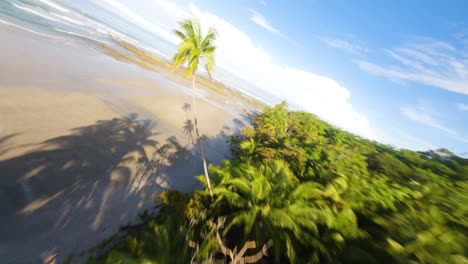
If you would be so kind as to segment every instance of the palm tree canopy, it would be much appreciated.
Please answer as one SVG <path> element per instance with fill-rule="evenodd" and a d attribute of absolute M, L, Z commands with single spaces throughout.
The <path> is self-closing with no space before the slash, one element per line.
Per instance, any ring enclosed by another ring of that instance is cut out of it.
<path fill-rule="evenodd" d="M 211 77 L 211 73 L 214 67 L 215 61 L 213 55 L 216 49 L 214 43 L 217 37 L 217 31 L 212 27 L 210 27 L 206 35 L 202 35 L 200 24 L 194 20 L 185 20 L 178 23 L 181 28 L 173 31 L 181 39 L 181 43 L 178 45 L 178 49 L 176 53 L 173 57 L 173 66 L 175 70 L 186 63 L 187 69 L 185 75 L 190 76 L 194 74 L 198 68 L 200 60 L 204 60 L 206 70 Z"/>
<path fill-rule="evenodd" d="M 279 160 L 272 160 L 271 162 L 252 165 L 225 161 L 222 166 L 210 166 L 215 200 L 213 204 L 214 211 L 224 212 L 223 216 L 229 224 L 225 227 L 224 235 L 231 231 L 237 232 L 238 228 L 243 229 L 243 241 L 254 240 L 260 244 L 271 239 L 273 243 L 273 250 L 278 263 L 281 253 L 280 248 L 289 248 L 287 255 L 292 264 L 297 261 L 293 243 L 308 248 L 312 247 L 321 252 L 330 252 L 334 249 L 325 246 L 325 240 L 342 241 L 343 237 L 350 238 L 356 238 L 362 235 L 357 225 L 357 219 L 353 212 L 340 197 L 338 193 L 339 181 L 325 185 L 315 182 L 301 182 L 289 168 L 288 164 Z M 201 176 L 197 178 L 206 186 L 205 179 Z"/>

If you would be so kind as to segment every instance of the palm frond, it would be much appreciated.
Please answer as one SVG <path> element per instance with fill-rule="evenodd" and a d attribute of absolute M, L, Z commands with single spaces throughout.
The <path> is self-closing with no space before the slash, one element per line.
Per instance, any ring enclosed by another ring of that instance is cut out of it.
<path fill-rule="evenodd" d="M 185 36 L 186 34 L 187 38 L 191 38 L 194 39 L 196 35 L 194 24 L 196 24 L 198 23 L 193 20 L 189 19 L 187 20 L 181 21 L 178 23 L 181 28 L 185 31 Z"/>
<path fill-rule="evenodd" d="M 173 34 L 174 32 L 181 40 L 185 40 L 187 37 L 182 31 L 178 30 L 173 30 Z"/>
<path fill-rule="evenodd" d="M 324 194 L 322 185 L 316 182 L 307 182 L 301 184 L 296 188 L 292 194 L 291 198 L 295 200 L 300 199 L 317 199 L 321 197 Z"/>
<path fill-rule="evenodd" d="M 235 191 L 242 195 L 250 198 L 249 196 L 251 193 L 251 186 L 249 181 L 244 178 L 232 178 L 234 179 L 230 179 L 225 182 L 224 186 L 230 188 L 235 188 Z"/>
<path fill-rule="evenodd" d="M 230 230 L 233 226 L 244 226 L 244 234 L 247 238 L 251 233 L 254 225 L 257 220 L 258 213 L 258 209 L 257 208 L 253 208 L 250 210 L 245 211 L 238 213 L 237 212 L 231 220 L 230 223 L 226 229 L 226 232 Z"/>
<path fill-rule="evenodd" d="M 205 68 L 211 80 L 212 78 L 211 74 L 213 70 L 215 65 L 215 61 L 213 55 L 210 53 L 203 53 L 203 55 L 205 59 Z"/>
<path fill-rule="evenodd" d="M 198 69 L 199 59 L 200 58 L 198 54 L 196 53 L 192 53 L 191 55 L 190 53 L 190 57 L 188 62 L 188 66 L 187 70 L 185 74 L 186 77 L 193 75 L 196 71 Z"/>
<path fill-rule="evenodd" d="M 276 209 L 271 209 L 267 216 L 266 216 L 272 224 L 274 226 L 278 228 L 287 229 L 291 230 L 295 232 L 299 231 L 299 228 L 296 223 L 294 219 L 292 219 L 291 215 L 287 213 L 287 211 L 280 209 L 278 209 L 274 208 Z"/>
<path fill-rule="evenodd" d="M 205 51 L 207 47 L 212 46 L 213 46 L 214 41 L 216 41 L 217 35 L 217 31 L 212 27 L 210 27 L 206 35 L 200 45 L 201 50 Z"/>

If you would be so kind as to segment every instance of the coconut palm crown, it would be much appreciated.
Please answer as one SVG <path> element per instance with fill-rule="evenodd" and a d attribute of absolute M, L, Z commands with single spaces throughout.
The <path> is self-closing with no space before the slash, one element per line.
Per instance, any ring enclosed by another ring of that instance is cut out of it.
<path fill-rule="evenodd" d="M 176 53 L 173 57 L 173 67 L 176 69 L 185 64 L 187 68 L 185 75 L 188 77 L 194 75 L 198 68 L 201 60 L 204 61 L 205 68 L 210 77 L 214 67 L 215 61 L 213 55 L 216 49 L 214 43 L 218 34 L 215 29 L 211 27 L 209 28 L 207 33 L 203 38 L 200 25 L 196 20 L 185 20 L 178 23 L 180 27 L 180 29 L 173 30 L 175 34 L 181 38 L 181 42 L 178 46 L 178 49 Z"/>

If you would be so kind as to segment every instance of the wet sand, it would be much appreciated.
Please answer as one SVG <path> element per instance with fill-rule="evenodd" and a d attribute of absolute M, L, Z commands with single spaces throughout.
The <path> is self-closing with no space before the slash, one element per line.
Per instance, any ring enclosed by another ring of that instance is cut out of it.
<path fill-rule="evenodd" d="M 138 212 L 152 207 L 152 196 L 167 188 L 189 191 L 199 187 L 193 176 L 201 174 L 202 170 L 199 154 L 193 143 L 191 120 L 191 83 L 160 65 L 155 65 L 151 71 L 104 54 L 98 49 L 61 39 L 52 39 L 0 25 L 0 48 L 2 55 L 0 70 L 0 220 L 0 259 L 5 263 L 40 263 L 54 255 L 58 263 L 62 263 L 70 252 L 78 253 L 115 233 L 119 227 L 135 220 Z M 208 87 L 200 87 L 196 90 L 198 119 L 210 163 L 218 163 L 229 156 L 229 136 L 238 131 L 244 116 L 254 109 L 249 103 L 229 96 L 230 93 L 218 93 Z"/>

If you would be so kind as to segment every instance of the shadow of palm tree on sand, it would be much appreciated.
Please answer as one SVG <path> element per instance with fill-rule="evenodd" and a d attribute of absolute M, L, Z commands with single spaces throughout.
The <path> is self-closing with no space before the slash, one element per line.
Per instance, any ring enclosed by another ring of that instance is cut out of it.
<path fill-rule="evenodd" d="M 56 254 L 59 264 L 68 253 L 80 251 L 113 234 L 119 227 L 135 220 L 138 213 L 153 206 L 152 197 L 167 187 L 184 191 L 191 191 L 199 186 L 193 176 L 202 174 L 203 170 L 199 154 L 181 145 L 175 136 L 162 140 L 155 131 L 158 126 L 150 120 L 139 120 L 135 113 L 128 117 L 99 121 L 94 124 L 73 129 L 66 135 L 50 139 L 44 142 L 35 150 L 23 155 L 0 161 L 0 215 L 2 222 L 0 229 L 0 258 L 10 263 L 21 263 L 40 262 L 43 254 Z M 12 135 L 0 139 L 0 151 L 8 149 L 8 142 Z"/>

